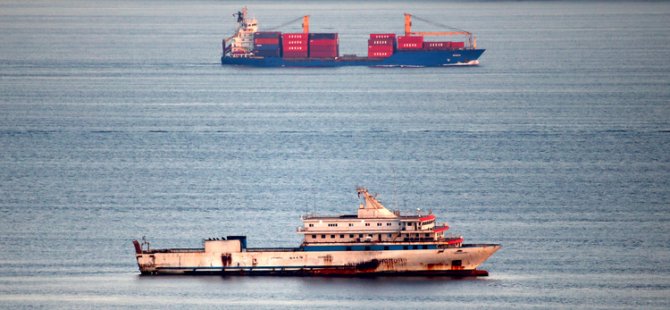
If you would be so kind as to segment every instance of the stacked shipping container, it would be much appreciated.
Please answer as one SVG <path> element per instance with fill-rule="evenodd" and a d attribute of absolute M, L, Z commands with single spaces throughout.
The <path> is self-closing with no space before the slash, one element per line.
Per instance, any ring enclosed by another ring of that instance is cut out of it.
<path fill-rule="evenodd" d="M 424 42 L 424 49 L 427 50 L 441 50 L 460 49 L 464 48 L 465 43 L 463 42 L 440 41 L 439 41 L 434 41 L 430 42 Z"/>
<path fill-rule="evenodd" d="M 282 40 L 283 58 L 308 58 L 308 44 L 309 42 L 307 33 L 284 33 L 282 36 Z"/>
<path fill-rule="evenodd" d="M 337 33 L 309 33 L 309 58 L 334 58 L 338 57 L 339 53 L 339 42 Z"/>
<path fill-rule="evenodd" d="M 423 48 L 423 36 L 398 36 L 398 50 L 419 50 Z"/>
<path fill-rule="evenodd" d="M 373 58 L 384 58 L 392 56 L 395 49 L 395 34 L 392 33 L 388 34 L 370 34 L 370 38 L 368 41 L 368 57 Z"/>
<path fill-rule="evenodd" d="M 281 47 L 280 43 L 281 33 L 279 32 L 255 32 L 254 35 L 254 48 L 253 52 L 255 56 L 272 57 L 281 57 Z"/>

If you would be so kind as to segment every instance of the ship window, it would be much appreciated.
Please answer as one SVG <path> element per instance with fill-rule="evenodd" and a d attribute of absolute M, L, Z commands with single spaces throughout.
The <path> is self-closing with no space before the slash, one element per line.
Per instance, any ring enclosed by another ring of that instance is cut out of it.
<path fill-rule="evenodd" d="M 349 238 L 354 238 L 354 234 L 349 234 Z"/>
<path fill-rule="evenodd" d="M 389 250 L 389 246 L 384 246 L 384 250 Z"/>
<path fill-rule="evenodd" d="M 313 238 L 317 238 L 317 235 L 313 234 L 312 237 Z"/>
<path fill-rule="evenodd" d="M 462 260 L 455 260 L 453 261 L 452 262 L 452 266 L 455 267 L 461 267 L 462 265 Z"/>
<path fill-rule="evenodd" d="M 372 248 L 369 246 L 365 246 L 364 250 L 365 249 L 367 251 L 368 251 Z"/>
<path fill-rule="evenodd" d="M 363 234 L 359 234 L 359 238 L 362 238 L 363 236 Z"/>
<path fill-rule="evenodd" d="M 389 222 L 388 224 L 387 222 L 387 226 L 391 226 L 393 224 Z"/>
<path fill-rule="evenodd" d="M 388 237 L 391 238 L 392 236 L 392 234 L 388 234 Z"/>
<path fill-rule="evenodd" d="M 377 223 L 377 226 L 382 226 L 382 223 Z"/>
<path fill-rule="evenodd" d="M 403 249 L 406 250 L 408 249 L 408 246 L 403 246 Z"/>
<path fill-rule="evenodd" d="M 418 249 L 418 247 L 419 246 L 415 245 L 411 247 L 414 249 Z"/>
<path fill-rule="evenodd" d="M 423 245 L 422 248 L 424 249 L 428 249 L 428 246 L 427 245 Z"/>
<path fill-rule="evenodd" d="M 333 239 L 335 238 L 335 235 L 330 235 L 330 238 Z"/>
<path fill-rule="evenodd" d="M 309 227 L 314 227 L 314 224 L 309 224 Z"/>
<path fill-rule="evenodd" d="M 365 223 L 365 226 L 370 226 L 370 223 Z"/>
<path fill-rule="evenodd" d="M 347 246 L 346 249 L 346 251 L 351 251 L 352 249 L 352 247 L 351 246 Z"/>
<path fill-rule="evenodd" d="M 327 225 L 330 227 L 336 227 L 339 225 L 336 223 L 331 223 Z"/>
<path fill-rule="evenodd" d="M 342 234 L 340 234 L 340 238 L 344 238 L 344 235 Z"/>
<path fill-rule="evenodd" d="M 326 237 L 326 236 L 322 234 L 321 237 L 323 239 L 327 238 Z"/>
<path fill-rule="evenodd" d="M 425 237 L 429 237 L 431 235 L 429 233 L 425 233 Z"/>
<path fill-rule="evenodd" d="M 349 227 L 353 227 L 355 225 L 353 223 L 349 223 Z"/>

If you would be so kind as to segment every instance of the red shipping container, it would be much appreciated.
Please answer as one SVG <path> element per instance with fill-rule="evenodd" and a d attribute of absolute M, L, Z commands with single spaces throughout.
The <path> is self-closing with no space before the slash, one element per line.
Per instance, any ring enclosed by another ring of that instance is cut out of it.
<path fill-rule="evenodd" d="M 307 41 L 298 41 L 292 40 L 294 41 L 283 41 L 282 44 L 284 46 L 306 46 L 308 45 Z"/>
<path fill-rule="evenodd" d="M 383 45 L 369 45 L 368 48 L 368 57 L 387 57 L 392 55 L 394 50 L 393 46 Z"/>
<path fill-rule="evenodd" d="M 316 47 L 311 47 L 309 50 L 310 53 L 317 52 L 337 52 L 338 49 L 337 46 L 332 47 L 314 46 Z"/>
<path fill-rule="evenodd" d="M 422 49 L 423 47 L 423 36 L 398 36 L 398 49 Z"/>
<path fill-rule="evenodd" d="M 451 47 L 451 42 L 445 41 L 438 41 L 434 42 L 424 42 L 424 48 L 427 49 L 447 49 Z"/>
<path fill-rule="evenodd" d="M 385 58 L 389 57 L 393 55 L 393 54 L 392 50 L 391 52 L 376 52 L 368 53 L 368 57 L 371 58 Z"/>
<path fill-rule="evenodd" d="M 369 45 L 368 47 L 368 51 L 385 51 L 383 52 L 389 51 L 393 51 L 393 46 L 383 45 Z"/>
<path fill-rule="evenodd" d="M 308 33 L 286 33 L 282 34 L 282 40 L 290 39 L 294 39 L 307 41 L 308 39 Z"/>
<path fill-rule="evenodd" d="M 310 46 L 317 45 L 338 45 L 338 41 L 337 39 L 331 40 L 324 39 L 322 40 L 310 40 L 309 42 Z"/>
<path fill-rule="evenodd" d="M 463 42 L 451 42 L 451 48 L 456 49 L 460 49 L 465 47 L 465 43 Z"/>
<path fill-rule="evenodd" d="M 383 33 L 379 34 L 370 34 L 370 39 L 395 39 L 396 35 L 393 33 Z"/>
<path fill-rule="evenodd" d="M 279 39 L 277 38 L 255 38 L 254 41 L 255 45 L 262 45 L 266 44 L 271 45 L 275 45 L 279 44 Z"/>
<path fill-rule="evenodd" d="M 395 40 L 393 39 L 371 39 L 369 40 L 368 41 L 368 45 L 393 45 L 395 44 Z"/>
<path fill-rule="evenodd" d="M 403 44 L 399 44 L 398 47 L 399 50 L 416 50 L 421 49 L 424 47 L 420 44 L 414 43 L 405 43 Z"/>
<path fill-rule="evenodd" d="M 287 45 L 289 46 L 284 45 L 282 49 L 286 52 L 306 52 L 308 51 L 308 47 L 305 45 Z"/>

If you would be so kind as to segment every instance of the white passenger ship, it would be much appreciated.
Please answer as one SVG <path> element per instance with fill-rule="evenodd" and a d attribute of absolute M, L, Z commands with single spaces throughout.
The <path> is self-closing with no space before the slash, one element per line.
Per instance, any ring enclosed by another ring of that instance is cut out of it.
<path fill-rule="evenodd" d="M 500 244 L 464 244 L 462 236 L 448 236 L 444 234 L 449 228 L 446 223 L 436 226 L 436 217 L 432 214 L 401 215 L 398 211 L 389 211 L 364 188 L 358 187 L 358 195 L 365 201 L 359 206 L 357 215 L 327 216 L 306 215 L 302 217 L 303 225 L 296 230 L 305 237 L 303 243 L 298 248 L 247 248 L 246 236 L 229 236 L 225 238 L 204 240 L 204 247 L 197 249 L 151 249 L 148 242 L 134 241 L 137 262 L 142 275 L 165 274 L 283 275 L 440 275 L 461 277 L 468 276 L 487 276 L 488 272 L 476 269 L 489 257 L 500 248 Z"/>

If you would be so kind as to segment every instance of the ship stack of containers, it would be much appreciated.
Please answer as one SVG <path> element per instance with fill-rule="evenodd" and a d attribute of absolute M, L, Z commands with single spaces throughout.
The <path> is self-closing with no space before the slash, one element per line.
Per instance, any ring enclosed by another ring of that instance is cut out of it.
<path fill-rule="evenodd" d="M 370 38 L 368 41 L 368 57 L 373 58 L 386 58 L 392 56 L 396 46 L 395 41 L 395 34 L 391 33 L 384 34 L 370 34 Z"/>
<path fill-rule="evenodd" d="M 309 38 L 307 33 L 285 33 L 281 35 L 282 42 L 283 58 L 308 58 L 308 48 Z"/>
<path fill-rule="evenodd" d="M 254 55 L 258 56 L 269 57 L 281 57 L 281 47 L 280 43 L 281 39 L 281 32 L 255 32 L 254 35 Z"/>
<path fill-rule="evenodd" d="M 334 58 L 338 57 L 339 53 L 339 48 L 338 33 L 309 33 L 309 58 Z"/>
<path fill-rule="evenodd" d="M 423 36 L 398 36 L 398 50 L 419 50 L 423 49 Z"/>

